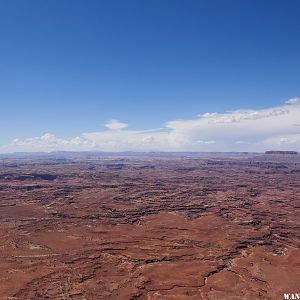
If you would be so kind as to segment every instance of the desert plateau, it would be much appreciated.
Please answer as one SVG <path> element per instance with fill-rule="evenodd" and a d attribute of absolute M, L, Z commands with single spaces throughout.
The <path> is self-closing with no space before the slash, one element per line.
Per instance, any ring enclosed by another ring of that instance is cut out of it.
<path fill-rule="evenodd" d="M 113 300 L 216 299 L 284 299 L 282 294 L 300 292 L 300 221 L 299 217 L 300 201 L 300 155 L 230 154 L 198 154 L 192 153 L 170 154 L 78 154 L 64 154 L 12 156 L 2 158 L 0 176 L 0 216 L 1 220 L 0 275 L 0 299 L 109 299 Z"/>

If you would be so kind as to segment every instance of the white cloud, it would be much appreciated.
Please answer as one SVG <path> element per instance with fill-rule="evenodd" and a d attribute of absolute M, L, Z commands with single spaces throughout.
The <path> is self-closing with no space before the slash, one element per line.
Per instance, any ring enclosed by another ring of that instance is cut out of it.
<path fill-rule="evenodd" d="M 40 137 L 36 137 L 24 139 L 15 139 L 8 145 L 4 146 L 0 148 L 1 152 L 6 152 L 29 151 L 45 151 L 66 150 L 85 150 L 92 149 L 96 146 L 93 141 L 85 139 L 82 137 L 78 137 L 67 139 L 63 139 L 57 138 L 54 134 L 46 133 Z"/>
<path fill-rule="evenodd" d="M 300 98 L 298 97 L 294 97 L 284 102 L 287 104 L 293 104 L 300 103 Z"/>
<path fill-rule="evenodd" d="M 112 130 L 120 130 L 125 128 L 128 127 L 128 124 L 120 122 L 117 120 L 112 120 L 110 121 L 106 124 L 104 125 L 108 128 Z"/>
<path fill-rule="evenodd" d="M 262 145 L 270 148 L 270 146 L 283 150 L 298 149 L 299 151 L 300 147 L 300 134 L 290 134 L 288 135 L 275 136 L 265 139 L 266 140 L 262 141 Z"/>
<path fill-rule="evenodd" d="M 300 103 L 299 98 L 292 98 L 280 106 L 257 110 L 236 110 L 223 113 L 207 113 L 200 115 L 196 118 L 188 120 L 175 120 L 167 122 L 163 128 L 143 131 L 127 130 L 128 124 L 116 120 L 112 120 L 106 124 L 107 130 L 83 133 L 76 137 L 65 139 L 59 138 L 49 132 L 39 137 L 23 139 L 15 139 L 8 145 L 0 147 L 0 152 L 33 151 L 76 150 L 125 151 L 129 150 L 136 151 L 264 151 L 269 149 L 300 150 Z"/>

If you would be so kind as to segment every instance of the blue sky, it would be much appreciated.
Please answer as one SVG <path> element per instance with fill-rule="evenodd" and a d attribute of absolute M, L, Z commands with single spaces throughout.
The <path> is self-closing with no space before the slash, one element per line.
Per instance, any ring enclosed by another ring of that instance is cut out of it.
<path fill-rule="evenodd" d="M 99 1 L 53 0 L 49 1 L 31 0 L 0 1 L 0 145 L 11 151 L 23 149 L 21 145 L 30 141 L 32 145 L 24 150 L 35 150 L 34 143 L 39 143 L 44 134 L 60 141 L 54 148 L 45 142 L 43 150 L 53 150 L 64 147 L 64 142 L 75 138 L 88 138 L 83 134 L 98 133 L 106 135 L 105 145 L 112 144 L 112 149 L 94 141 L 93 149 L 117 150 L 140 149 L 136 144 L 120 145 L 110 135 L 110 130 L 118 130 L 118 139 L 128 139 L 128 134 L 160 128 L 165 132 L 175 130 L 167 124 L 180 120 L 186 121 L 193 120 L 206 113 L 215 113 L 228 115 L 227 111 L 248 110 L 259 112 L 282 109 L 285 101 L 300 96 L 300 1 L 283 1 L 237 1 L 155 0 Z M 210 127 L 204 133 L 200 123 L 192 130 L 197 132 L 198 146 L 188 144 L 181 148 L 169 146 L 165 150 L 233 150 L 223 141 L 219 146 L 216 134 L 208 134 Z M 272 132 L 261 138 L 261 142 L 268 139 L 292 137 L 298 148 L 298 123 L 293 121 L 285 132 Z M 241 134 L 235 142 L 259 141 L 254 134 L 244 140 Z M 111 119 L 128 125 L 110 129 Z M 297 101 L 291 101 L 296 111 L 295 120 L 300 119 Z M 148 136 L 150 145 L 158 136 Z M 13 139 L 18 139 L 18 143 L 10 144 Z M 160 143 L 156 150 L 164 150 Z"/>

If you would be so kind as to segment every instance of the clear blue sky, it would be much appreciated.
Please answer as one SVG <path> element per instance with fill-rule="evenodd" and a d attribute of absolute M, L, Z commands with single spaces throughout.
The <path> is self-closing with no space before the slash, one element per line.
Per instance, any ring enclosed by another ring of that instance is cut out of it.
<path fill-rule="evenodd" d="M 110 119 L 116 119 L 130 124 L 131 129 L 157 128 L 169 120 L 193 118 L 200 113 L 247 108 L 257 109 L 278 105 L 287 98 L 300 95 L 300 1 L 292 0 L 249 1 L 145 0 L 108 1 L 74 0 L 1 0 L 0 8 L 0 145 L 14 138 L 38 136 L 46 132 L 50 132 L 64 138 L 88 131 L 104 130 L 103 124 Z"/>

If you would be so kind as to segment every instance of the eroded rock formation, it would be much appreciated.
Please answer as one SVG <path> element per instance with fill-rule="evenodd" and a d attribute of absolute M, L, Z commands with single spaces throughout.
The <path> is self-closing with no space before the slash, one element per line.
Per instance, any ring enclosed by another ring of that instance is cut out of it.
<path fill-rule="evenodd" d="M 63 159 L 63 161 L 52 158 L 26 159 L 8 159 L 4 161 L 0 173 L 0 239 L 0 299 L 148 299 L 282 299 L 285 292 L 299 292 L 300 282 L 300 221 L 299 217 L 300 201 L 300 161 L 299 156 L 276 158 L 246 154 L 235 157 L 198 157 L 193 155 L 123 156 L 98 156 Z"/>

